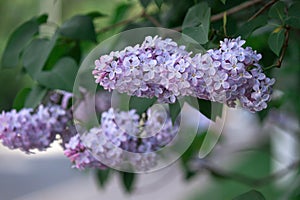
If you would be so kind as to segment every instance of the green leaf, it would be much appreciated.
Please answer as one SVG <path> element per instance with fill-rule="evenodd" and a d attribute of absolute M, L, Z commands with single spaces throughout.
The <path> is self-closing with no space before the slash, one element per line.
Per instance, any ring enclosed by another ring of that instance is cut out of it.
<path fill-rule="evenodd" d="M 123 20 L 129 10 L 132 6 L 132 4 L 125 3 L 121 3 L 123 4 L 118 5 L 114 12 L 114 16 L 112 17 L 111 24 L 114 24 L 120 21 L 121 20 Z"/>
<path fill-rule="evenodd" d="M 50 41 L 45 39 L 34 39 L 25 51 L 23 57 L 24 62 L 24 66 L 28 73 L 35 79 L 37 74 L 42 70 L 43 66 L 45 63 L 50 52 L 48 51 L 48 47 L 50 43 Z"/>
<path fill-rule="evenodd" d="M 300 28 L 300 11 L 299 13 L 300 7 L 300 2 L 295 2 L 297 3 L 293 3 L 290 7 L 288 11 L 288 16 L 286 20 L 286 24 L 287 24 L 295 28 Z"/>
<path fill-rule="evenodd" d="M 155 3 L 159 9 L 160 9 L 162 5 L 164 0 L 155 0 Z"/>
<path fill-rule="evenodd" d="M 240 36 L 245 39 L 249 37 L 252 33 L 252 32 L 261 27 L 266 25 L 267 23 L 268 18 L 267 15 L 261 15 L 252 20 L 243 24 L 239 29 L 237 33 L 234 35 L 239 36 Z"/>
<path fill-rule="evenodd" d="M 238 196 L 232 199 L 235 200 L 265 200 L 265 199 L 264 195 L 260 192 L 256 190 L 251 190 Z"/>
<path fill-rule="evenodd" d="M 78 41 L 70 42 L 67 43 L 63 41 L 57 41 L 53 49 L 48 57 L 47 61 L 43 68 L 43 70 L 51 70 L 57 61 L 63 57 L 72 57 L 78 63 L 80 62 L 81 58 L 81 50 L 80 45 Z"/>
<path fill-rule="evenodd" d="M 137 114 L 141 115 L 143 113 L 156 102 L 157 98 L 153 97 L 155 98 L 144 98 L 133 96 L 132 96 L 129 101 L 129 109 L 135 109 Z"/>
<path fill-rule="evenodd" d="M 200 44 L 206 44 L 204 43 L 208 42 L 208 35 L 206 29 L 203 28 L 203 25 L 199 25 L 198 27 L 189 27 L 184 29 L 183 32 L 185 34 L 197 41 Z"/>
<path fill-rule="evenodd" d="M 225 5 L 226 4 L 226 0 L 219 0 Z"/>
<path fill-rule="evenodd" d="M 278 56 L 279 56 L 280 52 L 284 42 L 284 30 L 281 29 L 280 31 L 276 32 L 273 31 L 269 36 L 268 41 L 269 46 L 272 51 Z"/>
<path fill-rule="evenodd" d="M 14 100 L 13 104 L 13 108 L 17 110 L 19 110 L 23 108 L 25 104 L 27 97 L 29 94 L 31 90 L 31 88 L 23 88 L 23 89 L 19 91 Z"/>
<path fill-rule="evenodd" d="M 198 99 L 199 111 L 209 119 L 211 119 L 212 115 L 211 117 L 212 113 L 212 102 L 207 100 L 202 99 Z"/>
<path fill-rule="evenodd" d="M 76 15 L 68 20 L 64 23 L 62 25 L 59 30 L 59 33 L 63 36 L 71 39 L 78 40 L 85 40 L 95 42 L 97 42 L 96 37 L 96 35 L 94 25 L 92 19 L 92 17 L 84 15 Z"/>
<path fill-rule="evenodd" d="M 282 23 L 285 17 L 285 3 L 281 1 L 279 1 L 273 5 L 270 9 L 268 14 L 270 18 L 278 19 L 282 21 Z"/>
<path fill-rule="evenodd" d="M 183 26 L 182 24 L 183 29 L 183 33 L 189 36 L 194 39 L 201 44 L 208 42 L 208 36 L 210 21 L 210 8 L 207 3 L 203 2 L 196 5 L 190 8 L 187 13 L 184 19 Z"/>
<path fill-rule="evenodd" d="M 110 173 L 110 169 L 106 169 L 104 170 L 97 170 L 96 172 L 97 180 L 99 184 L 102 188 L 106 185 L 108 180 L 109 180 L 109 176 L 111 172 Z"/>
<path fill-rule="evenodd" d="M 46 88 L 45 88 L 41 86 L 37 85 L 33 87 L 29 93 L 28 92 L 27 98 L 25 102 L 24 107 L 29 108 L 34 108 L 38 106 L 42 101 L 47 92 Z"/>
<path fill-rule="evenodd" d="M 32 78 L 36 80 L 37 76 L 43 68 L 55 44 L 57 39 L 57 35 L 55 34 L 51 40 L 43 39 L 36 39 L 31 42 L 25 50 L 22 58 L 24 67 Z"/>
<path fill-rule="evenodd" d="M 147 8 L 147 7 L 151 2 L 153 0 L 140 0 L 141 5 L 145 8 Z"/>
<path fill-rule="evenodd" d="M 86 16 L 90 17 L 92 20 L 96 18 L 103 17 L 107 17 L 107 15 L 97 11 L 92 12 L 88 13 L 87 12 Z"/>
<path fill-rule="evenodd" d="M 220 117 L 222 116 L 223 104 L 216 102 L 210 102 L 212 101 L 197 98 L 191 97 L 190 99 L 186 98 L 187 103 L 193 107 L 198 110 L 205 116 L 209 119 L 215 121 L 218 115 Z"/>
<path fill-rule="evenodd" d="M 2 57 L 1 64 L 2 67 L 9 68 L 17 67 L 20 61 L 20 56 L 24 49 L 28 44 L 32 38 L 32 37 L 38 33 L 39 29 L 39 25 L 46 22 L 47 20 L 47 15 L 41 15 L 41 16 L 33 18 L 30 20 L 24 23 L 14 30 L 14 31 L 10 36 Z"/>
<path fill-rule="evenodd" d="M 200 134 L 196 134 L 196 135 L 192 143 L 189 147 L 180 158 L 181 162 L 181 166 L 182 166 L 185 173 L 185 179 L 187 180 L 193 177 L 196 173 L 196 172 L 191 169 L 189 164 L 190 160 L 194 159 L 197 155 L 201 146 L 206 135 L 206 133 L 202 133 Z"/>
<path fill-rule="evenodd" d="M 57 62 L 51 71 L 43 71 L 38 74 L 38 76 L 37 81 L 42 85 L 50 89 L 59 89 L 68 91 L 72 91 L 78 68 L 76 63 L 74 59 L 67 57 L 63 57 Z"/>
<path fill-rule="evenodd" d="M 176 99 L 175 103 L 170 103 L 169 106 L 169 110 L 172 122 L 174 125 L 174 123 L 176 120 L 181 110 L 181 106 L 178 100 Z"/>
<path fill-rule="evenodd" d="M 133 173 L 124 172 L 120 172 L 120 173 L 122 180 L 123 186 L 126 192 L 130 193 L 131 192 L 132 192 L 135 180 L 135 174 Z"/>

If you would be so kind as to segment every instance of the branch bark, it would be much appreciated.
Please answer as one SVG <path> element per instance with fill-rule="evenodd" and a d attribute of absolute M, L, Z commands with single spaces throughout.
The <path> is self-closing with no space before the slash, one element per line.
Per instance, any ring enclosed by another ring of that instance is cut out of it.
<path fill-rule="evenodd" d="M 217 176 L 228 179 L 234 180 L 236 181 L 252 187 L 257 187 L 262 186 L 283 177 L 291 171 L 291 170 L 296 169 L 300 166 L 300 160 L 298 160 L 289 165 L 285 168 L 274 173 L 268 175 L 261 178 L 255 178 L 249 177 L 245 175 L 226 171 L 217 167 L 213 165 L 207 161 L 204 161 L 199 159 L 198 161 L 197 159 L 198 164 L 196 163 L 192 163 L 192 168 L 196 171 L 200 171 L 204 169 L 208 170 L 208 171 Z"/>
<path fill-rule="evenodd" d="M 253 1 L 248 1 L 234 7 L 226 11 L 220 13 L 212 16 L 211 18 L 211 22 L 217 21 L 223 18 L 225 12 L 227 16 L 235 13 L 250 7 L 258 3 L 260 3 L 264 0 L 251 0 Z"/>
<path fill-rule="evenodd" d="M 251 0 L 253 1 L 248 1 L 238 5 L 230 9 L 225 11 L 211 16 L 211 17 L 210 21 L 212 22 L 217 21 L 223 18 L 225 13 L 228 16 L 245 9 L 250 7 L 254 5 L 262 2 L 264 0 Z M 173 30 L 178 31 L 182 31 L 182 26 L 173 28 Z"/>

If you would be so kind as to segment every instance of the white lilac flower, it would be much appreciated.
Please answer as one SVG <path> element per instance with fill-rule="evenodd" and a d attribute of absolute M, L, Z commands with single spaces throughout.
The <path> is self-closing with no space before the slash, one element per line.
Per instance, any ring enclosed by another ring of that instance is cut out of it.
<path fill-rule="evenodd" d="M 45 107 L 41 104 L 34 113 L 33 109 L 24 108 L 18 112 L 15 110 L 8 112 L 3 112 L 0 116 L 0 138 L 3 144 L 11 149 L 19 149 L 24 152 L 29 153 L 34 149 L 42 151 L 49 147 L 54 140 L 57 133 L 64 130 L 65 124 L 61 123 L 60 120 L 66 114 L 65 110 L 58 106 L 49 106 Z"/>

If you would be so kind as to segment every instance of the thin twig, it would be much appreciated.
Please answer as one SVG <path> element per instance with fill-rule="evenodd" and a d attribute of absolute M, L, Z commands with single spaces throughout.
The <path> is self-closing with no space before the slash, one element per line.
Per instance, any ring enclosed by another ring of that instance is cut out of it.
<path fill-rule="evenodd" d="M 276 67 L 279 68 L 281 67 L 286 51 L 288 46 L 289 36 L 290 27 L 288 26 L 286 26 L 285 29 L 286 29 L 285 32 L 285 38 L 281 53 L 279 59 L 278 59 Z"/>
<path fill-rule="evenodd" d="M 251 0 L 253 1 L 248 1 L 244 3 L 238 5 L 228 10 L 211 16 L 211 17 L 210 21 L 212 22 L 217 21 L 223 18 L 225 13 L 227 17 L 228 16 L 235 13 L 252 6 L 263 1 L 264 0 Z M 180 26 L 181 27 L 177 27 L 173 28 L 173 30 L 178 31 L 182 31 L 182 27 Z"/>
<path fill-rule="evenodd" d="M 154 17 L 150 15 L 145 12 L 144 12 L 143 16 L 141 16 L 146 18 L 151 22 L 157 27 L 162 27 L 162 26 L 159 21 L 154 18 Z"/>
<path fill-rule="evenodd" d="M 214 166 L 206 161 L 204 162 L 200 160 L 199 161 L 199 165 L 196 170 L 200 170 L 205 169 L 212 173 L 213 174 L 220 177 L 229 179 L 234 180 L 252 187 L 258 187 L 264 185 L 281 178 L 285 176 L 287 174 L 292 170 L 298 168 L 300 164 L 300 160 L 296 161 L 285 168 L 274 173 L 261 178 L 255 178 L 249 177 L 245 175 L 236 173 L 228 172 L 224 170 Z"/>
<path fill-rule="evenodd" d="M 211 18 L 211 22 L 217 21 L 223 18 L 225 12 L 226 12 L 227 16 L 228 16 L 235 13 L 245 9 L 254 5 L 263 1 L 264 0 L 251 0 L 253 1 L 248 1 L 246 2 L 236 6 L 226 11 L 220 13 L 212 16 Z"/>
<path fill-rule="evenodd" d="M 278 172 L 274 172 L 274 173 L 264 177 L 256 180 L 255 184 L 258 186 L 261 186 L 271 182 L 275 180 L 277 180 L 283 177 L 288 174 L 291 170 L 298 168 L 300 164 L 300 160 L 299 160 L 292 163 L 285 168 L 277 171 Z"/>
<path fill-rule="evenodd" d="M 101 33 L 105 32 L 118 27 L 124 25 L 131 23 L 139 19 L 144 16 L 144 12 L 145 14 L 144 10 L 143 12 L 137 15 L 127 19 L 121 21 L 111 25 L 103 28 L 97 31 L 98 34 Z"/>
<path fill-rule="evenodd" d="M 273 0 L 271 1 L 266 4 L 260 9 L 250 18 L 249 17 L 248 22 L 256 18 L 256 17 L 264 12 L 275 3 L 279 0 Z"/>
<path fill-rule="evenodd" d="M 274 64 L 268 67 L 266 67 L 262 70 L 266 71 L 274 68 L 280 68 L 282 64 L 286 51 L 288 46 L 289 36 L 290 27 L 288 26 L 286 26 L 285 29 L 285 36 L 284 43 L 282 48 L 281 53 L 276 63 L 277 64 Z"/>

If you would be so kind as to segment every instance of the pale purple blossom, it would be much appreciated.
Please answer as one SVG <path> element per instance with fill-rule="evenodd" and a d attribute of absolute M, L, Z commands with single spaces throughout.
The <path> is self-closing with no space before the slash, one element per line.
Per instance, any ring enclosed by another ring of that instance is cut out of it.
<path fill-rule="evenodd" d="M 104 165 L 92 155 L 88 149 L 83 144 L 79 134 L 77 134 L 71 138 L 69 142 L 65 144 L 66 149 L 64 150 L 64 154 L 68 157 L 73 164 L 72 168 L 73 167 L 82 170 L 88 168 L 93 168 L 104 169 L 107 167 Z"/>
<path fill-rule="evenodd" d="M 153 168 L 156 164 L 159 157 L 156 152 L 157 151 L 170 143 L 177 133 L 178 127 L 173 125 L 171 119 L 165 112 L 148 109 L 147 114 L 147 118 L 139 117 L 134 110 L 126 111 L 117 111 L 112 108 L 102 114 L 101 124 L 99 127 L 95 127 L 84 133 L 80 138 L 84 154 L 78 156 L 79 165 L 76 165 L 77 159 L 72 159 L 76 167 L 84 166 L 89 167 L 89 163 L 92 163 L 90 155 L 85 152 L 85 149 L 88 149 L 92 156 L 105 165 L 112 167 L 121 167 L 124 160 L 128 162 L 137 170 L 147 170 Z M 71 149 L 71 144 L 69 144 L 67 149 Z M 76 141 L 80 139 L 76 136 Z M 87 159 L 83 159 L 84 155 Z M 69 156 L 67 152 L 68 157 L 74 158 Z"/>
<path fill-rule="evenodd" d="M 106 89 L 110 91 L 115 89 L 121 93 L 127 93 L 128 95 L 148 98 L 157 97 L 159 102 L 174 103 L 176 99 L 185 96 L 192 96 L 203 99 L 224 103 L 231 107 L 235 107 L 239 100 L 242 107 L 252 112 L 259 111 L 266 108 L 267 103 L 270 99 L 274 79 L 267 78 L 258 62 L 263 57 L 250 47 L 242 47 L 246 42 L 239 37 L 234 39 L 225 39 L 221 41 L 219 49 L 209 49 L 205 54 L 196 54 L 192 57 L 192 52 L 186 51 L 184 46 L 179 46 L 171 38 L 163 39 L 157 36 L 153 37 L 148 36 L 141 45 L 137 45 L 133 47 L 128 47 L 119 52 L 112 52 L 108 55 L 103 55 L 95 62 L 96 66 L 93 72 L 96 81 Z M 116 68 L 112 70 L 112 62 L 118 63 Z M 123 73 L 114 73 L 118 69 L 122 69 Z M 115 75 L 110 76 L 111 72 Z"/>
<path fill-rule="evenodd" d="M 19 111 L 13 110 L 9 112 L 3 112 L 0 116 L 0 138 L 4 146 L 6 146 L 11 149 L 19 149 L 24 152 L 29 153 L 35 149 L 42 151 L 47 149 L 54 140 L 56 135 L 61 131 L 64 131 L 64 124 L 60 124 L 60 119 L 65 116 L 66 113 L 65 110 L 58 106 L 46 106 L 40 105 L 35 112 L 33 109 L 28 108 L 24 108 Z"/>

